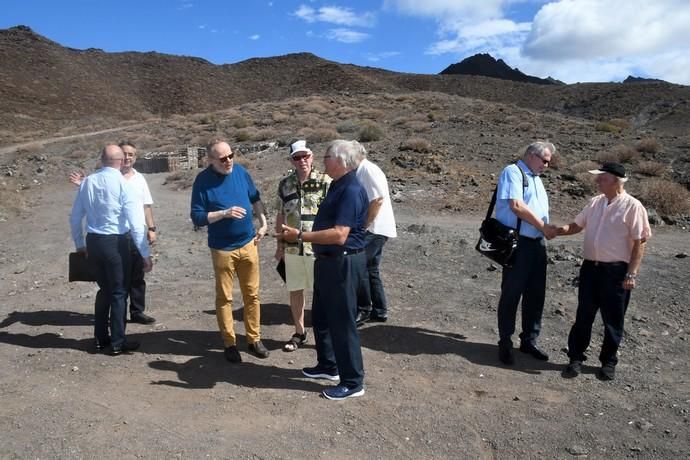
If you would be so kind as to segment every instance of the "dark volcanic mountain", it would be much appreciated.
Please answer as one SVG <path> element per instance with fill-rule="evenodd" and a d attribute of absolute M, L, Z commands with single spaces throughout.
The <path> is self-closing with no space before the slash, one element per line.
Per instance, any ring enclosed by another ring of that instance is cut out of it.
<path fill-rule="evenodd" d="M 440 74 L 445 75 L 450 74 L 483 76 L 519 82 L 525 82 L 545 85 L 558 84 L 563 83 L 552 78 L 542 79 L 537 77 L 526 75 L 517 69 L 513 69 L 506 64 L 502 59 L 497 60 L 488 54 L 477 54 L 467 58 L 459 63 L 453 64 L 444 69 Z"/>

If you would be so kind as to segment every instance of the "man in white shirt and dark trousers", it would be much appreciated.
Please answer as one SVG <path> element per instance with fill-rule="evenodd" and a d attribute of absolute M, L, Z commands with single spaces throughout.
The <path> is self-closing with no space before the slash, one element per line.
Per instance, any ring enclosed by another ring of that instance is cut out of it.
<path fill-rule="evenodd" d="M 366 149 L 356 141 L 351 141 L 360 152 L 356 176 L 366 191 L 369 202 L 368 214 L 366 224 L 365 245 L 368 275 L 358 293 L 358 310 L 356 318 L 357 325 L 360 326 L 367 322 L 386 322 L 388 318 L 387 302 L 379 270 L 383 247 L 389 238 L 393 238 L 397 236 L 395 220 L 386 176 L 380 168 L 366 158 Z"/>
<path fill-rule="evenodd" d="M 143 271 L 148 272 L 152 269 L 152 263 L 149 246 L 144 231 L 144 211 L 135 198 L 130 186 L 119 171 L 125 156 L 121 148 L 113 143 L 105 146 L 101 154 L 102 169 L 82 180 L 70 217 L 71 233 L 78 252 L 85 252 L 96 268 L 97 282 L 100 290 L 95 303 L 95 326 L 94 331 L 97 348 L 102 350 L 110 345 L 110 355 L 117 355 L 138 349 L 139 344 L 135 342 L 127 342 L 125 334 L 126 299 L 129 286 L 130 266 L 129 233 L 143 260 Z M 83 218 L 86 218 L 86 237 L 84 237 Z"/>

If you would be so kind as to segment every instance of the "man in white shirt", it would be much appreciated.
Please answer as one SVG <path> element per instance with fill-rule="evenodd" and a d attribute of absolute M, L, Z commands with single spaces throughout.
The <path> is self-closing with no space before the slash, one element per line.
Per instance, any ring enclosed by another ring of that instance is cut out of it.
<path fill-rule="evenodd" d="M 368 214 L 366 225 L 365 244 L 368 274 L 358 294 L 358 310 L 356 318 L 357 325 L 361 326 L 368 321 L 375 322 L 386 322 L 388 318 L 387 302 L 379 270 L 383 247 L 389 238 L 397 237 L 395 220 L 386 176 L 380 168 L 366 158 L 366 149 L 356 141 L 351 141 L 360 153 L 356 176 L 366 191 L 369 202 Z"/>

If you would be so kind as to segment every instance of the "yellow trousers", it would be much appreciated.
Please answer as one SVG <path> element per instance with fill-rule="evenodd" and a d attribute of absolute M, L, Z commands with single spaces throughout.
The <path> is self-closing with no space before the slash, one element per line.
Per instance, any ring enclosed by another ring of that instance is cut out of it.
<path fill-rule="evenodd" d="M 234 332 L 233 319 L 232 299 L 234 279 L 237 275 L 244 303 L 244 320 L 247 342 L 251 344 L 260 340 L 260 301 L 259 297 L 260 269 L 257 245 L 253 240 L 243 247 L 228 251 L 211 249 L 212 260 L 215 274 L 216 296 L 216 314 L 219 327 L 225 347 L 236 345 L 236 337 Z"/>

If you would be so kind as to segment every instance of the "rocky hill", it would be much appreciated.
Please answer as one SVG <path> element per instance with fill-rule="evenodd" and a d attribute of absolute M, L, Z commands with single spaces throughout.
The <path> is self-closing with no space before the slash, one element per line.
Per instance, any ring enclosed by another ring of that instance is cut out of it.
<path fill-rule="evenodd" d="M 591 119 L 627 118 L 638 124 L 650 124 L 671 115 L 681 119 L 690 113 L 690 88 L 658 81 L 636 84 L 596 83 L 569 85 L 537 85 L 532 82 L 510 81 L 483 76 L 450 74 L 434 75 L 407 74 L 332 62 L 307 53 L 248 60 L 233 64 L 215 65 L 200 58 L 136 52 L 109 53 L 96 49 L 78 50 L 64 47 L 22 25 L 0 31 L 0 144 L 11 143 L 18 133 L 45 133 L 64 132 L 66 127 L 86 125 L 104 128 L 130 120 L 141 120 L 150 117 L 209 112 L 249 102 L 277 101 L 292 97 L 346 93 L 357 94 L 433 91 Z"/>

